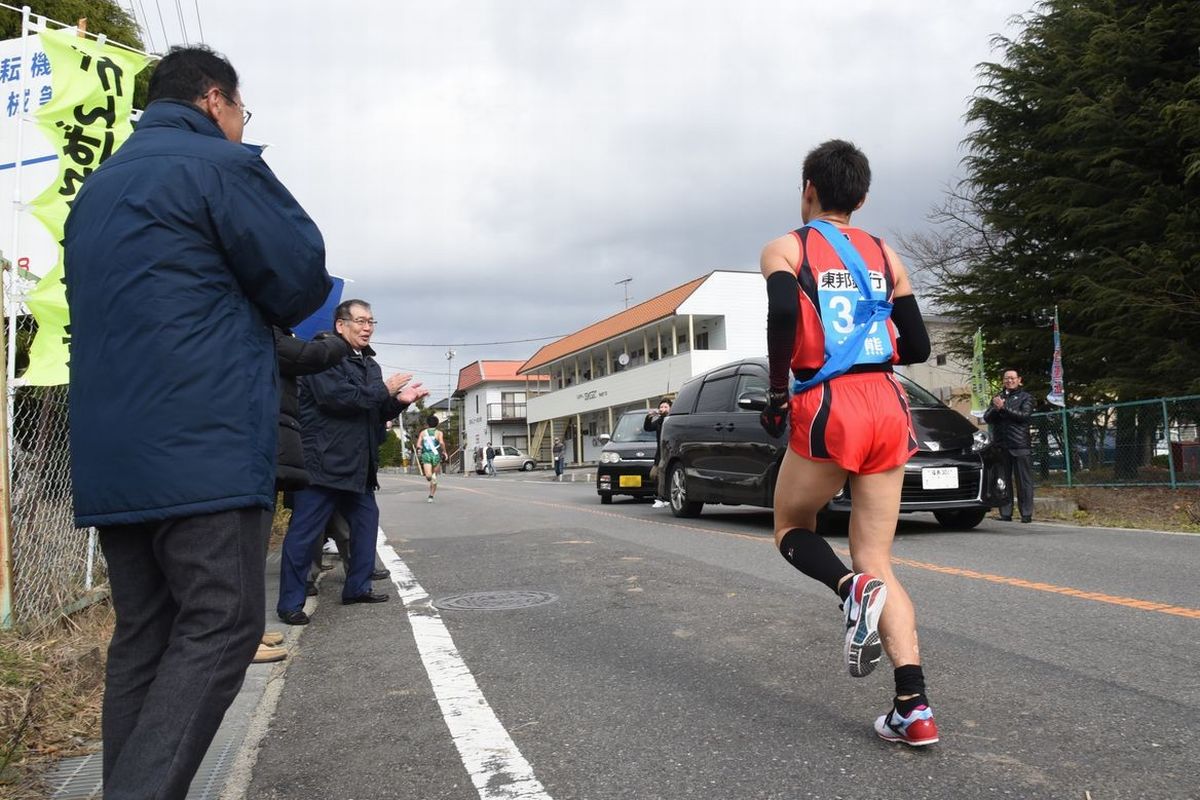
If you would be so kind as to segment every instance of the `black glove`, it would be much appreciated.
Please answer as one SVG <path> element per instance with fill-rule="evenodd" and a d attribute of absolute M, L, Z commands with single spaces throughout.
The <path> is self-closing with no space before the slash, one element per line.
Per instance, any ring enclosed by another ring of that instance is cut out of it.
<path fill-rule="evenodd" d="M 790 398 L 787 390 L 770 390 L 767 395 L 768 401 L 767 408 L 760 413 L 759 421 L 766 432 L 771 436 L 776 438 L 780 436 L 786 431 L 790 402 Z"/>

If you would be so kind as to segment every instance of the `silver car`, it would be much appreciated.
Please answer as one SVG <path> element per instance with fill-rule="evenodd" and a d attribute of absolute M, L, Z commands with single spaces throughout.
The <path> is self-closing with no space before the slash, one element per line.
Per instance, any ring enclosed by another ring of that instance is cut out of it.
<path fill-rule="evenodd" d="M 537 465 L 536 461 L 516 447 L 504 445 L 493 445 L 495 456 L 493 460 L 493 465 L 496 470 L 514 470 L 531 471 L 535 469 Z M 476 448 L 474 465 L 476 473 L 481 475 L 486 474 L 486 447 Z"/>

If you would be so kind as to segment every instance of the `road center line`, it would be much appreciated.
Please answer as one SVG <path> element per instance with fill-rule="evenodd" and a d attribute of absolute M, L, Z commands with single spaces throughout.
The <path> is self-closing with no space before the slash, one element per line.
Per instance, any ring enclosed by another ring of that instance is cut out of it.
<path fill-rule="evenodd" d="M 892 562 L 914 568 L 960 577 L 1066 596 L 1139 610 L 1155 612 L 1192 619 L 1200 619 L 1200 609 L 1135 598 L 1112 595 L 1069 587 L 924 562 L 893 556 Z M 752 535 L 734 531 L 639 518 L 597 509 L 583 508 L 573 505 L 513 497 L 473 488 L 454 486 L 454 490 L 468 492 L 488 497 L 621 519 L 627 521 L 636 520 L 642 523 L 762 542 L 772 542 L 771 536 Z M 848 557 L 848 548 L 834 546 L 835 551 Z"/>
<path fill-rule="evenodd" d="M 388 543 L 384 531 L 380 527 L 377 552 L 389 572 L 404 604 L 418 649 L 451 736 L 481 800 L 551 800 L 521 753 L 488 704 L 473 676 L 458 652 L 447 629 L 427 592 L 419 584 L 406 564 Z"/>

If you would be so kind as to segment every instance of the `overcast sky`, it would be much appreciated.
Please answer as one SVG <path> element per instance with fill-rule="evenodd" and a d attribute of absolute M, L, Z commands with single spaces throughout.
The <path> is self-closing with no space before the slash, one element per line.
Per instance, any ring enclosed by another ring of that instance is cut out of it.
<path fill-rule="evenodd" d="M 243 100 L 255 113 L 246 136 L 272 144 L 266 158 L 325 233 L 329 271 L 354 280 L 347 292 L 373 302 L 378 342 L 431 343 L 440 347 L 377 346 L 382 364 L 415 370 L 439 398 L 446 393 L 446 345 L 564 335 L 621 310 L 626 277 L 632 305 L 715 268 L 754 269 L 763 243 L 799 225 L 799 170 L 806 150 L 831 137 L 851 139 L 872 159 L 873 191 L 855 222 L 886 238 L 926 228 L 925 214 L 959 173 L 966 101 L 976 87 L 975 64 L 995 58 L 991 36 L 1014 33 L 1011 18 L 1028 10 L 1033 0 L 964 0 L 951 4 L 869 0 L 820 5 L 796 0 L 468 0 L 346 3 L 201 0 L 196 4 L 134 4 L 156 47 L 184 41 L 177 9 L 182 9 L 190 40 L 198 39 L 197 7 L 206 43 L 228 56 L 241 75 Z M 478 358 L 528 358 L 543 342 L 455 348 L 454 370 Z"/>

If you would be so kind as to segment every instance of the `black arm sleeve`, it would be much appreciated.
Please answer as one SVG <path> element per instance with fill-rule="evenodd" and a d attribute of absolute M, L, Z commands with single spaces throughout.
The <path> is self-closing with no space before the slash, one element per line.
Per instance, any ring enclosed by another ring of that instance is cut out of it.
<path fill-rule="evenodd" d="M 798 287 L 795 275 L 785 271 L 778 271 L 770 274 L 766 280 L 768 297 L 767 340 L 770 377 L 770 388 L 777 391 L 786 390 L 790 382 L 790 367 L 796 334 L 796 327 L 798 315 Z"/>
<path fill-rule="evenodd" d="M 891 317 L 897 329 L 898 339 L 897 345 L 900 364 L 909 364 L 922 363 L 928 359 L 931 349 L 929 337 L 915 295 L 906 295 L 894 299 Z"/>
<path fill-rule="evenodd" d="M 329 336 L 311 341 L 305 341 L 283 331 L 278 327 L 274 327 L 274 333 L 278 364 L 281 374 L 293 377 L 321 372 L 339 363 L 352 352 L 348 344 L 339 336 Z"/>

